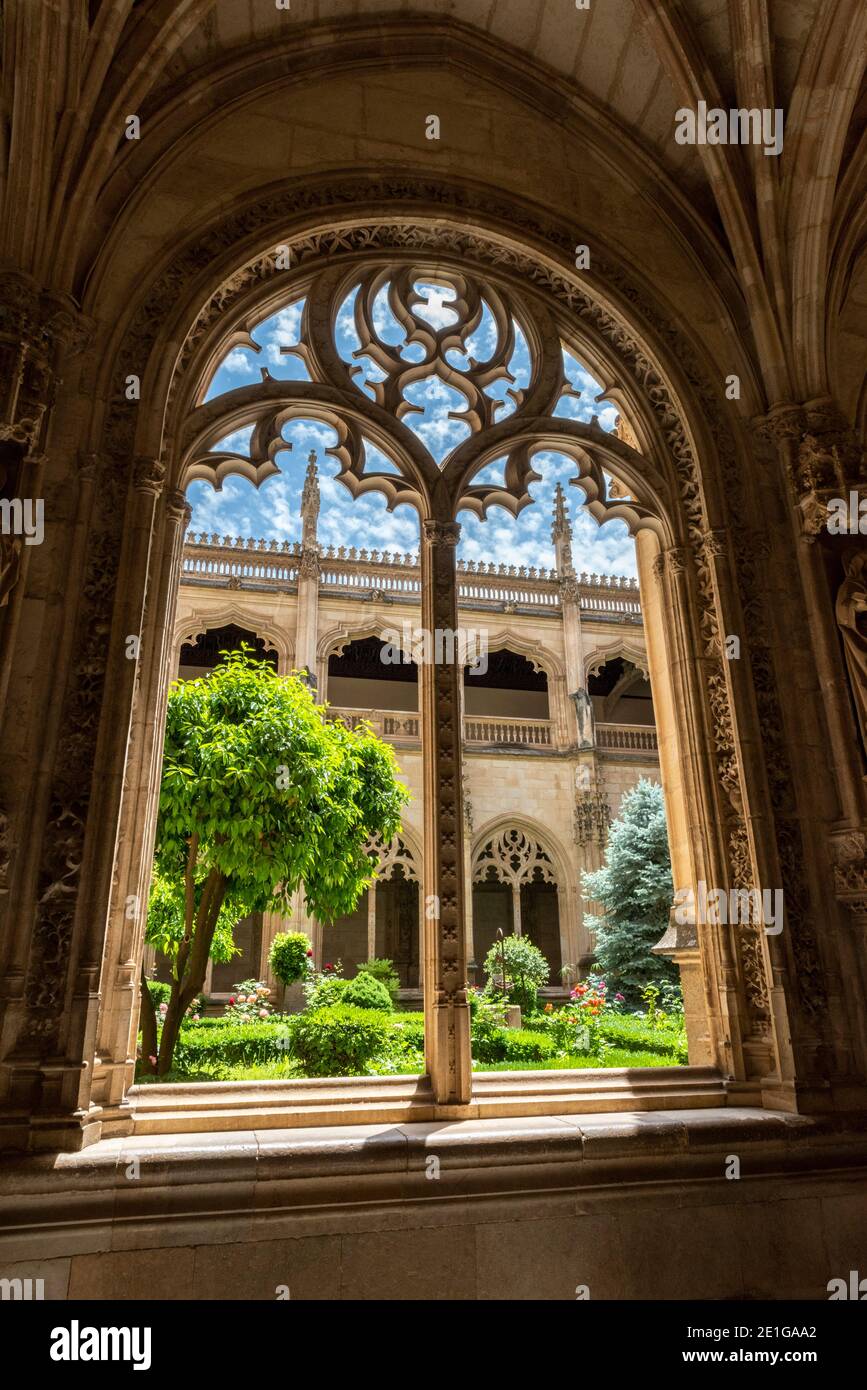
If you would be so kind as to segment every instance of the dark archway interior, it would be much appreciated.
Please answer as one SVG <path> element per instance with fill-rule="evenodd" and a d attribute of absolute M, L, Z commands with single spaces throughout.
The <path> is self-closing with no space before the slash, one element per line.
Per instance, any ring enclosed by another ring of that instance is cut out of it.
<path fill-rule="evenodd" d="M 505 647 L 485 654 L 480 669 L 464 667 L 465 708 L 467 715 L 512 718 L 549 719 L 548 678 L 544 671 L 536 670 L 528 658 Z"/>
<path fill-rule="evenodd" d="M 346 645 L 341 653 L 333 653 L 328 659 L 328 699 L 330 704 L 339 708 L 414 711 L 418 710 L 418 669 L 413 661 L 404 659 L 406 654 L 393 645 L 371 636 L 353 641 Z"/>
<path fill-rule="evenodd" d="M 222 653 L 240 649 L 242 644 L 251 648 L 254 659 L 270 664 L 276 672 L 278 665 L 277 653 L 267 649 L 265 641 L 253 632 L 233 623 L 217 627 L 209 628 L 198 637 L 195 643 L 184 643 L 181 648 L 178 675 L 182 679 L 192 679 L 214 669 L 220 662 Z"/>

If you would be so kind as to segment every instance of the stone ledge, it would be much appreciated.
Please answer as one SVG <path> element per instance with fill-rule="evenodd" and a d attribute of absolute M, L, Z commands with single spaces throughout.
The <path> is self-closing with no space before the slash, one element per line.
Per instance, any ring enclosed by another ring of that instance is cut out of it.
<path fill-rule="evenodd" d="M 133 1136 L 272 1128 L 289 1129 L 323 1125 L 403 1124 L 516 1116 L 716 1107 L 726 1104 L 726 1086 L 718 1072 L 712 1067 L 653 1068 L 473 1073 L 473 1101 L 462 1108 L 436 1105 L 426 1077 L 363 1077 L 323 1080 L 157 1084 L 133 1087 L 127 1095 Z"/>
<path fill-rule="evenodd" d="M 714 1181 L 718 1204 L 737 1199 L 744 1182 L 722 1182 L 727 1156 L 737 1153 L 745 1180 L 782 1176 L 791 1181 L 816 1173 L 849 1178 L 867 1168 L 867 1116 L 819 1118 L 731 1107 L 608 1114 L 556 1115 L 403 1124 L 146 1136 L 104 1140 L 79 1153 L 3 1160 L 0 1164 L 0 1247 L 6 1260 L 26 1258 L 30 1245 L 54 1247 L 59 1238 L 65 1251 L 140 1243 L 161 1244 L 172 1227 L 194 1224 L 201 1240 L 229 1222 L 237 1238 L 237 1225 L 282 1214 L 294 1220 L 303 1212 L 399 1206 L 551 1193 L 596 1194 L 667 1190 L 682 1205 L 684 1191 Z M 436 1180 L 431 1180 L 431 1157 L 438 1159 Z"/>

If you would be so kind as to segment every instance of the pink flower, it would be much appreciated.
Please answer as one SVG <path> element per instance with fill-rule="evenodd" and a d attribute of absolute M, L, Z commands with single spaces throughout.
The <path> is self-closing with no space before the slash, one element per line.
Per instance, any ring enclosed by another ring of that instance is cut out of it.
<path fill-rule="evenodd" d="M 268 1018 L 268 1011 L 265 1009 L 259 1009 L 259 1018 Z"/>
<path fill-rule="evenodd" d="M 621 993 L 617 993 L 615 996 L 615 1000 L 619 1002 L 624 1002 L 625 997 Z"/>
<path fill-rule="evenodd" d="M 231 996 L 228 1001 L 229 1005 L 234 1005 L 236 1001 L 234 996 Z"/>
<path fill-rule="evenodd" d="M 149 1058 L 150 1063 L 155 1067 L 157 1063 L 157 1057 L 154 1055 L 150 1055 Z"/>

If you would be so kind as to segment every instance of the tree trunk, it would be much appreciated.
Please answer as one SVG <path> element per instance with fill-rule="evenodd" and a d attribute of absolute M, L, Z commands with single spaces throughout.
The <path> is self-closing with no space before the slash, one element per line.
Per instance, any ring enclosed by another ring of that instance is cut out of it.
<path fill-rule="evenodd" d="M 180 991 L 177 982 L 173 981 L 171 994 L 160 1037 L 157 1070 L 158 1075 L 165 1076 L 171 1069 L 174 1050 L 185 1010 L 181 1007 L 179 996 Z"/>
<path fill-rule="evenodd" d="M 148 986 L 143 966 L 142 965 L 141 982 L 141 998 L 140 1017 L 142 1040 L 141 1070 L 148 1074 L 153 1074 L 156 1069 L 155 1064 L 150 1061 L 150 1057 L 157 1058 L 158 1050 L 156 1012 L 152 996 Z"/>
<path fill-rule="evenodd" d="M 202 891 L 194 930 L 186 943 L 182 943 L 171 987 L 171 994 L 161 1033 L 157 1069 L 158 1075 L 165 1076 L 171 1069 L 174 1050 L 186 1009 L 203 987 L 215 929 L 227 887 L 227 881 L 217 869 L 212 869 Z"/>

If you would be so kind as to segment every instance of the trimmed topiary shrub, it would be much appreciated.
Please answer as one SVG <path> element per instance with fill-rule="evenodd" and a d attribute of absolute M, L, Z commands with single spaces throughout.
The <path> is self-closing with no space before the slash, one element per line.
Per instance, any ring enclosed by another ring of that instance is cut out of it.
<path fill-rule="evenodd" d="M 474 1058 L 482 1063 L 543 1061 L 557 1056 L 557 1049 L 552 1039 L 542 1033 L 516 1029 L 494 1028 L 480 1036 L 474 1035 L 472 1049 Z"/>
<path fill-rule="evenodd" d="M 305 977 L 308 972 L 313 956 L 311 942 L 304 933 L 294 932 L 292 933 L 277 933 L 272 942 L 269 955 L 270 966 L 274 975 L 283 985 L 288 987 Z"/>
<path fill-rule="evenodd" d="M 386 958 L 375 958 L 358 965 L 359 976 L 363 973 L 371 976 L 382 983 L 388 991 L 392 1002 L 397 1000 L 400 987 L 400 982 L 398 974 L 391 960 Z"/>
<path fill-rule="evenodd" d="M 292 1055 L 300 1060 L 309 1076 L 347 1076 L 364 1074 L 368 1063 L 387 1050 L 390 1031 L 390 1019 L 382 1010 L 356 1007 L 341 1004 L 297 1014 L 290 1023 Z"/>
<path fill-rule="evenodd" d="M 341 995 L 341 1003 L 364 1009 L 371 1009 L 391 1012 L 393 1008 L 392 999 L 384 983 L 367 973 L 359 973 L 354 979 L 348 982 Z"/>

